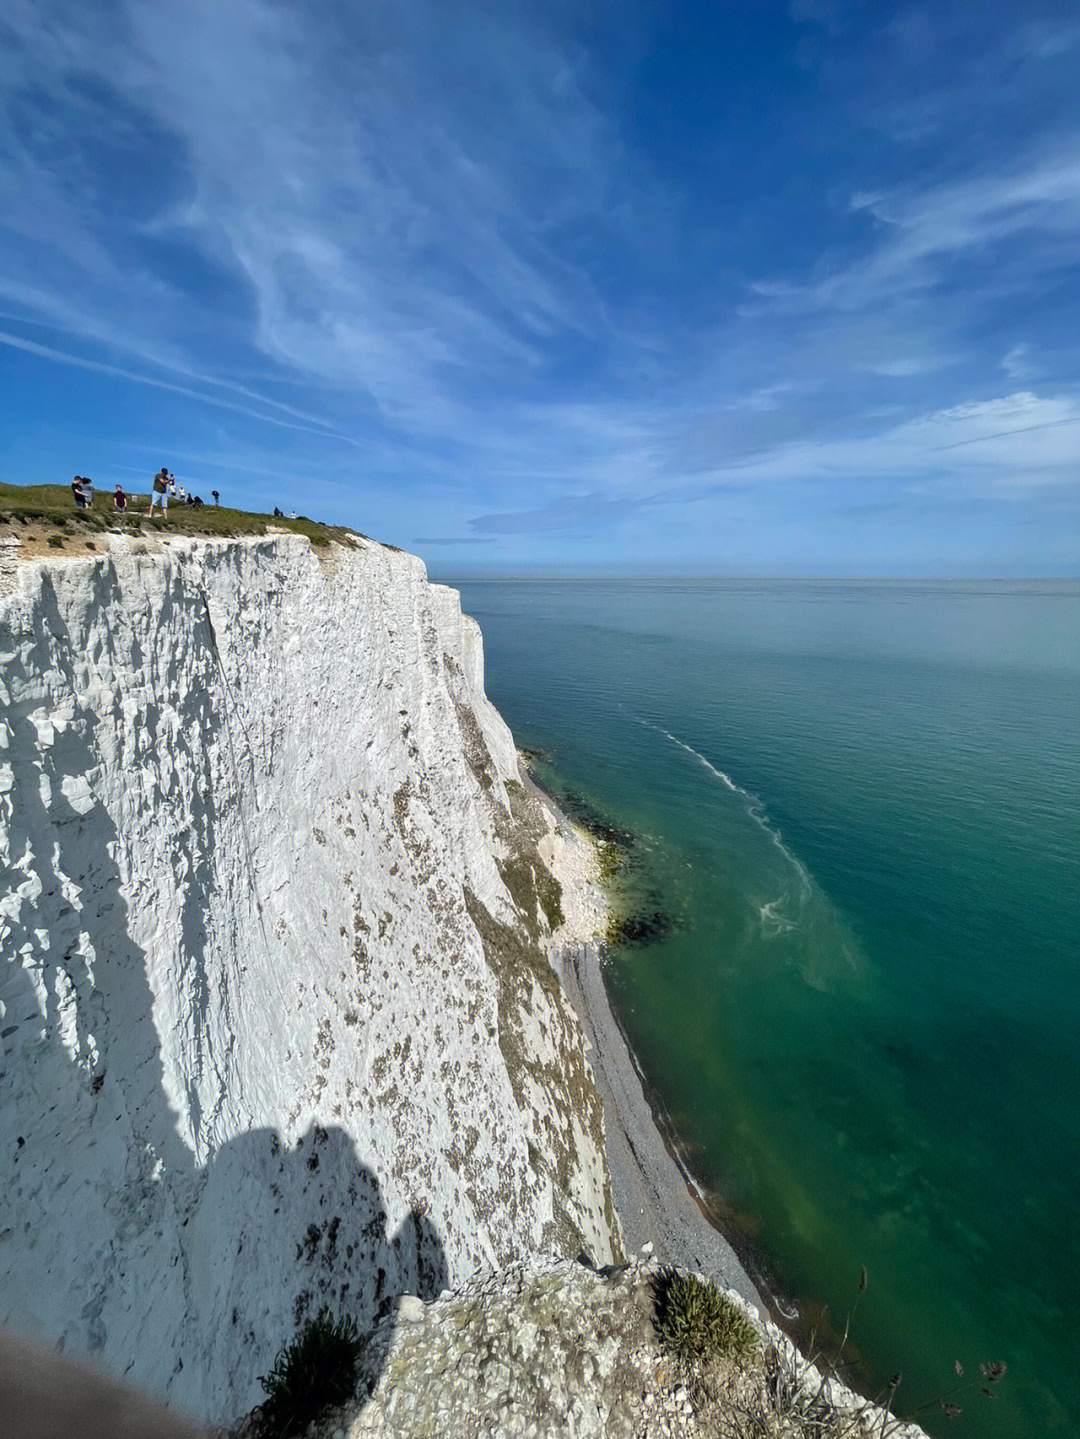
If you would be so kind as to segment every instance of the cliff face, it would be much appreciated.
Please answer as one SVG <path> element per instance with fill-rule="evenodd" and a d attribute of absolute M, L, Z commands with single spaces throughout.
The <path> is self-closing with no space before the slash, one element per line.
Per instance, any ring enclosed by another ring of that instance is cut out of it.
<path fill-rule="evenodd" d="M 552 855 L 551 822 L 519 786 L 512 736 L 484 697 L 480 635 L 451 590 L 427 583 L 420 561 L 366 541 L 314 551 L 304 538 L 277 536 L 259 540 L 149 544 L 113 538 L 107 556 L 9 566 L 0 598 L 0 948 L 2 963 L 0 1321 L 100 1363 L 201 1417 L 231 1418 L 258 1399 L 257 1380 L 297 1321 L 326 1302 L 366 1325 L 399 1293 L 432 1297 L 476 1268 L 542 1250 L 612 1259 L 618 1242 L 603 1156 L 600 1112 L 572 1015 L 542 952 L 559 914 L 559 890 L 538 854 Z"/>

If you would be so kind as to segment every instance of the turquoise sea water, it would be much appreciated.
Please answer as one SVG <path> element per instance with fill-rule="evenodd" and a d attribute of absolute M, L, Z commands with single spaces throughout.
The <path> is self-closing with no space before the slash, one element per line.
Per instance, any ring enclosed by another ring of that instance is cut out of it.
<path fill-rule="evenodd" d="M 839 1328 L 855 1298 L 862 1264 L 870 1276 L 851 1328 L 874 1384 L 902 1371 L 897 1412 L 910 1412 L 955 1385 L 954 1360 L 972 1376 L 981 1360 L 1006 1360 L 1010 1369 L 991 1402 L 975 1388 L 955 1396 L 963 1415 L 919 1414 L 932 1433 L 984 1436 L 1080 1435 L 1080 1226 L 1076 1213 L 1080 1153 L 1080 582 L 454 581 L 484 631 L 488 692 L 522 744 L 546 751 L 550 784 L 575 791 L 639 837 L 628 883 L 643 908 L 665 911 L 673 925 L 661 939 L 617 952 L 607 972 L 614 1002 L 645 1070 L 682 1134 L 697 1172 L 751 1228 L 781 1287 L 808 1314 L 821 1302 Z"/>

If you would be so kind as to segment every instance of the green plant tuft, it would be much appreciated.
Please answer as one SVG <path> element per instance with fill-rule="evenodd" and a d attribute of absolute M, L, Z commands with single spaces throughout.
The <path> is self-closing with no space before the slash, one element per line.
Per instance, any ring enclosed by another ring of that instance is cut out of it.
<path fill-rule="evenodd" d="M 64 547 L 64 536 L 55 534 L 47 536 L 47 542 L 50 546 L 60 548 Z"/>
<path fill-rule="evenodd" d="M 693 1276 L 666 1269 L 656 1281 L 656 1327 L 662 1345 L 670 1355 L 686 1365 L 700 1364 L 719 1359 L 745 1357 L 757 1347 L 759 1335 L 755 1326 L 744 1312 L 713 1285 Z"/>
<path fill-rule="evenodd" d="M 334 1319 L 325 1307 L 280 1352 L 270 1373 L 259 1378 L 267 1397 L 259 1411 L 255 1431 L 259 1439 L 284 1439 L 301 1435 L 328 1409 L 344 1404 L 353 1396 L 357 1380 L 362 1343 L 355 1325 L 349 1317 Z"/>

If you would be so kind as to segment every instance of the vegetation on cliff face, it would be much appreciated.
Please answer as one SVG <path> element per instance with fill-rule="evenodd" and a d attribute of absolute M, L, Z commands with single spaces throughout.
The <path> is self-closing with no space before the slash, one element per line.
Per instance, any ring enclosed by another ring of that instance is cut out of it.
<path fill-rule="evenodd" d="M 776 1327 L 755 1317 L 732 1292 L 721 1293 L 704 1276 L 647 1263 L 603 1267 L 535 1257 L 482 1273 L 427 1304 L 408 1297 L 368 1335 L 361 1351 L 359 1380 L 353 1402 L 326 1416 L 317 1435 L 358 1439 L 415 1439 L 421 1435 L 474 1439 L 497 1432 L 501 1439 L 639 1439 L 656 1434 L 675 1439 L 927 1439 L 921 1430 L 844 1388 L 833 1367 L 808 1365 Z M 676 1356 L 663 1333 L 674 1322 L 679 1332 L 704 1336 L 719 1325 L 720 1343 L 693 1344 Z"/>
<path fill-rule="evenodd" d="M 744 1311 L 716 1287 L 694 1275 L 667 1269 L 661 1273 L 656 1282 L 657 1308 L 656 1326 L 663 1348 L 675 1358 L 690 1365 L 723 1359 L 744 1357 L 758 1347 L 759 1333 Z"/>
<path fill-rule="evenodd" d="M 268 1397 L 255 1413 L 249 1429 L 253 1439 L 292 1439 L 303 1434 L 327 1409 L 347 1403 L 354 1394 L 358 1376 L 362 1342 L 355 1325 L 349 1317 L 334 1318 L 324 1307 L 279 1353 L 271 1371 L 259 1379 Z"/>

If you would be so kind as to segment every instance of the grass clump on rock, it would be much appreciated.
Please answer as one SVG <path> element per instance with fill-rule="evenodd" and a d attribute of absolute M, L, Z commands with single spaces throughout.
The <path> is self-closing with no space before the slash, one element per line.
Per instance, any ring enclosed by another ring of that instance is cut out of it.
<path fill-rule="evenodd" d="M 713 1285 L 693 1275 L 668 1270 L 660 1275 L 656 1285 L 656 1328 L 663 1348 L 674 1358 L 688 1366 L 724 1359 L 744 1358 L 757 1347 L 759 1336 L 755 1326 L 743 1310 Z"/>
<path fill-rule="evenodd" d="M 362 1341 L 352 1320 L 347 1317 L 334 1319 L 324 1307 L 279 1354 L 270 1373 L 259 1378 L 268 1397 L 258 1411 L 254 1432 L 258 1439 L 286 1439 L 303 1434 L 327 1409 L 345 1404 L 353 1396 L 357 1381 Z"/>

